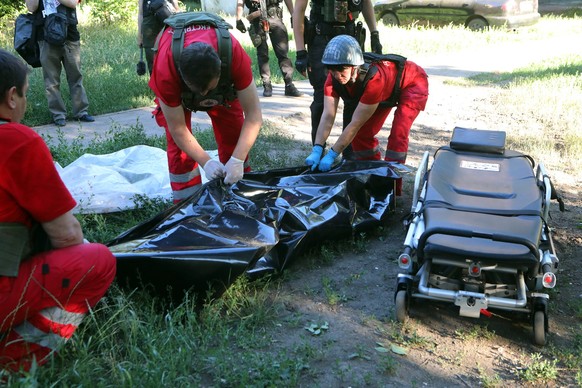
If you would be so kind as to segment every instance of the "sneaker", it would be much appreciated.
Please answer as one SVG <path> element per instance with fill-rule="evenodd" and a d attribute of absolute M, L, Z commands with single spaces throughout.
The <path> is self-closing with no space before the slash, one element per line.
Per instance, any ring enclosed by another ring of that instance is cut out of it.
<path fill-rule="evenodd" d="M 67 125 L 66 120 L 62 118 L 56 118 L 58 119 L 54 119 L 54 124 L 59 127 L 62 127 Z"/>
<path fill-rule="evenodd" d="M 78 118 L 79 121 L 86 122 L 94 122 L 95 120 L 96 119 L 92 116 L 88 114 L 84 114 Z"/>
<path fill-rule="evenodd" d="M 272 95 L 272 84 L 270 83 L 264 83 L 263 86 L 264 89 L 263 94 L 264 97 L 271 97 Z"/>
<path fill-rule="evenodd" d="M 293 83 L 291 83 L 285 86 L 285 96 L 298 97 L 303 96 L 303 93 L 302 93 L 297 89 Z"/>

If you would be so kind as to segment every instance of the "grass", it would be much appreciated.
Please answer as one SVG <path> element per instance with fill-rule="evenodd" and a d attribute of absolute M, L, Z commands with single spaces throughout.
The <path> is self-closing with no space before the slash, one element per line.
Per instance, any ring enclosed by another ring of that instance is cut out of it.
<path fill-rule="evenodd" d="M 286 276 L 279 279 L 261 279 L 251 283 L 241 277 L 218 299 L 206 299 L 202 296 L 189 295 L 178 302 L 150 294 L 147 288 L 131 291 L 113 287 L 87 318 L 70 342 L 48 365 L 21 376 L 4 376 L 8 386 L 178 386 L 301 386 L 304 377 L 322 373 L 315 367 L 325 359 L 325 351 L 306 340 L 286 348 L 278 346 L 277 327 L 302 329 L 304 316 L 280 317 L 286 295 L 280 295 L 279 286 Z M 536 115 L 540 127 L 510 133 L 510 145 L 554 163 L 561 168 L 577 169 L 582 148 L 580 79 L 581 57 L 555 58 L 548 55 L 546 63 L 507 74 L 480 76 L 467 81 L 467 86 L 484 85 L 497 87 L 500 91 L 492 105 L 502 113 Z M 152 104 L 153 98 L 144 79 L 135 74 L 138 52 L 135 46 L 135 24 L 103 26 L 85 24 L 81 26 L 83 70 L 93 115 Z M 580 36 L 582 28 L 581 18 L 550 15 L 542 19 L 538 26 L 514 32 L 498 30 L 472 32 L 453 26 L 438 29 L 381 27 L 382 42 L 386 50 L 412 57 L 426 54 L 458 52 L 474 46 L 481 48 L 540 40 L 547 36 Z M 164 138 L 146 136 L 141 125 L 127 129 L 113 128 L 97 140 L 87 143 L 81 138 L 68 143 L 61 132 L 49 140 L 54 158 L 64 166 L 85 153 L 110 153 L 139 143 L 165 148 Z M 121 213 L 79 216 L 87 238 L 93 241 L 107 242 L 118 234 L 166 208 L 169 204 L 136 197 L 138 209 Z M 301 157 L 287 151 L 297 147 L 293 140 L 281 134 L 276 123 L 266 122 L 251 155 L 255 169 L 262 170 L 300 163 Z M 573 377 L 578 384 L 582 383 L 580 352 L 582 339 L 578 333 L 570 349 L 560 351 L 559 361 L 547 361 L 540 355 L 532 355 L 532 363 L 518 375 L 524 381 L 535 383 L 555 379 L 558 365 L 578 373 Z M 40 69 L 35 69 L 30 75 L 29 109 L 23 122 L 33 125 L 49 122 Z M 348 252 L 365 252 L 365 240 L 376 236 L 362 236 L 337 248 L 325 244 L 308 253 L 315 265 L 329 265 L 335 256 Z M 429 346 L 427 340 L 413 332 L 406 335 L 395 325 L 389 337 L 398 342 L 421 348 Z M 341 303 L 344 297 L 330 278 L 323 277 L 321 286 L 329 306 Z M 386 357 L 377 365 L 383 375 L 397 374 L 397 363 L 393 357 Z M 212 148 L 215 144 L 211 131 L 201 129 L 196 135 L 203 147 Z M 0 46 L 8 48 L 12 46 L 9 22 L 5 21 L 0 33 Z M 490 330 L 477 328 L 473 331 L 458 332 L 460 339 L 494 335 Z M 481 376 L 486 387 L 496 385 L 497 377 Z M 242 35 L 241 41 L 255 62 L 255 53 Z M 278 74 L 276 60 L 272 58 L 272 74 Z"/>

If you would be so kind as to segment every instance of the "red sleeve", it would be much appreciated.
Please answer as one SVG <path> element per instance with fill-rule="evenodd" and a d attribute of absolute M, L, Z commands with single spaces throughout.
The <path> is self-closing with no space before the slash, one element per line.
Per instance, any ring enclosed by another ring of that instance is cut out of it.
<path fill-rule="evenodd" d="M 333 87 L 332 77 L 331 73 L 328 73 L 324 86 L 324 96 L 331 96 L 337 98 L 339 98 L 339 94 L 338 94 Z"/>
<path fill-rule="evenodd" d="M 6 171 L 18 172 L 9 174 L 8 190 L 16 203 L 34 219 L 42 223 L 51 221 L 77 206 L 76 202 L 62 181 L 55 167 L 50 151 L 40 136 L 26 127 L 27 131 L 22 131 L 19 135 L 25 134 L 25 138 L 15 146 L 6 162 Z"/>
<path fill-rule="evenodd" d="M 148 84 L 156 96 L 165 104 L 171 107 L 176 107 L 181 105 L 181 82 L 176 70 L 171 52 L 171 47 L 172 29 L 167 28 L 164 32 L 158 43 L 158 51 L 154 58 L 153 70 Z"/>
<path fill-rule="evenodd" d="M 233 57 L 231 68 L 231 80 L 232 78 L 236 90 L 242 90 L 248 87 L 254 79 L 252 71 L 250 58 L 239 42 L 235 39 L 233 35 L 231 34 Z"/>

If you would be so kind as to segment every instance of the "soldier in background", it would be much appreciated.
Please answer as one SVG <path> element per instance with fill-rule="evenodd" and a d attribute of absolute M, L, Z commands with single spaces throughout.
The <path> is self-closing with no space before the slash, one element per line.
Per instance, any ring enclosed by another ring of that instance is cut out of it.
<path fill-rule="evenodd" d="M 154 54 L 153 50 L 157 36 L 163 27 L 165 23 L 160 19 L 164 16 L 156 16 L 156 12 L 151 6 L 153 2 L 150 0 L 138 0 L 138 22 L 137 45 L 145 51 L 147 66 L 150 76 L 152 71 Z M 157 2 L 164 1 L 162 12 L 158 12 L 158 15 L 163 15 L 163 10 L 167 12 L 175 13 L 180 11 L 179 7 L 178 0 L 158 0 Z"/>
<path fill-rule="evenodd" d="M 314 90 L 313 101 L 311 105 L 312 141 L 315 145 L 315 138 L 323 110 L 324 86 L 327 76 L 327 71 L 321 61 L 328 42 L 337 35 L 352 35 L 361 45 L 362 37 L 358 36 L 356 20 L 361 12 L 369 29 L 372 53 L 382 54 L 382 50 L 376 25 L 372 0 L 312 0 L 309 23 L 305 24 L 305 14 L 308 0 L 296 0 L 293 16 L 293 25 L 297 54 L 295 66 L 298 72 L 309 77 L 310 82 Z M 348 120 L 344 119 L 344 125 Z"/>
<path fill-rule="evenodd" d="M 283 22 L 283 10 L 280 6 L 281 0 L 238 0 L 236 18 L 236 28 L 241 32 L 246 33 L 247 29 L 241 18 L 243 14 L 243 5 L 247 7 L 249 11 L 247 19 L 250 23 L 248 30 L 253 44 L 256 48 L 259 71 L 261 76 L 263 87 L 263 96 L 268 97 L 272 97 L 272 83 L 271 85 L 267 36 L 268 33 L 284 79 L 286 96 L 297 97 L 302 96 L 302 93 L 297 89 L 293 83 L 292 77 L 294 69 L 292 63 L 288 57 L 288 51 L 289 47 L 287 30 Z M 293 4 L 292 0 L 285 0 L 285 4 L 291 15 L 293 12 Z"/>

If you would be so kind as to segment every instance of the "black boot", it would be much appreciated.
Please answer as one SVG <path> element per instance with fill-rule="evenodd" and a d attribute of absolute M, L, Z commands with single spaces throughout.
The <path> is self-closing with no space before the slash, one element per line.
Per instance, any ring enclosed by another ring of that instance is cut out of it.
<path fill-rule="evenodd" d="M 297 89 L 293 83 L 291 83 L 285 86 L 285 96 L 298 97 L 304 96 L 303 95 L 303 93 L 302 93 Z"/>
<path fill-rule="evenodd" d="M 272 84 L 269 82 L 263 84 L 263 96 L 266 97 L 271 97 L 272 95 Z"/>

